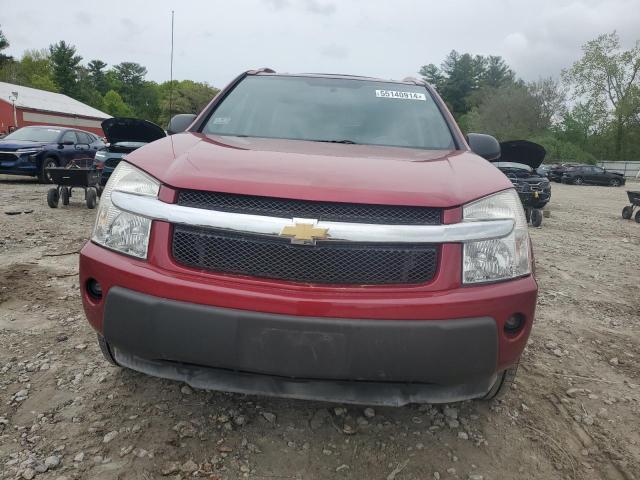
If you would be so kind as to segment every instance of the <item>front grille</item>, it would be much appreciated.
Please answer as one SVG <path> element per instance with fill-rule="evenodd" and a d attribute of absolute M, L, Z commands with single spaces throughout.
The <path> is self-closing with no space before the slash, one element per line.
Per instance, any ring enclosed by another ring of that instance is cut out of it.
<path fill-rule="evenodd" d="M 529 185 L 532 191 L 543 192 L 546 186 L 547 185 L 543 182 L 539 182 L 541 183 L 530 183 Z"/>
<path fill-rule="evenodd" d="M 0 152 L 0 161 L 16 161 L 18 157 L 15 154 L 6 152 Z"/>
<path fill-rule="evenodd" d="M 174 229 L 172 251 L 176 261 L 187 266 L 218 272 L 307 283 L 357 285 L 410 284 L 426 283 L 432 279 L 437 269 L 438 247 L 433 245 L 363 244 L 320 242 L 314 246 L 291 244 L 288 239 L 230 233 L 225 231 L 176 225 Z"/>
<path fill-rule="evenodd" d="M 435 225 L 441 223 L 442 210 L 438 208 L 348 203 L 309 201 L 214 192 L 191 190 L 179 191 L 177 204 L 184 206 L 204 209 L 287 218 L 306 218 L 328 221 L 379 224 L 412 225 Z"/>

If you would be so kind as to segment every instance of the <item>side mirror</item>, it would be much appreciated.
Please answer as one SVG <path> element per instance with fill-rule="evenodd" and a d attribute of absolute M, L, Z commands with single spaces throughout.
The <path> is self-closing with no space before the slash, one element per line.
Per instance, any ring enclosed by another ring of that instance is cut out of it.
<path fill-rule="evenodd" d="M 170 135 L 183 132 L 191 125 L 196 117 L 196 114 L 179 114 L 172 117 L 170 121 L 166 132 Z"/>
<path fill-rule="evenodd" d="M 468 144 L 473 152 L 489 161 L 495 160 L 499 158 L 501 154 L 501 148 L 497 139 L 490 135 L 474 133 L 470 133 L 467 137 Z"/>

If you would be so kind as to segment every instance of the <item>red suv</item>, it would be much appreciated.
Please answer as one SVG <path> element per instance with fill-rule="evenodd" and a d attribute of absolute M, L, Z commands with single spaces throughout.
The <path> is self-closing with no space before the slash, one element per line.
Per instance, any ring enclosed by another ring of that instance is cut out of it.
<path fill-rule="evenodd" d="M 115 169 L 103 193 L 92 238 L 81 251 L 80 272 L 84 308 L 106 358 L 115 364 L 153 375 L 183 381 L 195 387 L 237 392 L 380 405 L 401 405 L 411 402 L 447 402 L 475 398 L 493 398 L 511 382 L 534 320 L 537 285 L 532 273 L 533 259 L 524 211 L 510 181 L 487 160 L 499 157 L 501 148 L 493 137 L 472 133 L 465 139 L 436 91 L 419 80 L 392 81 L 344 75 L 280 74 L 266 68 L 241 74 L 198 115 L 178 115 L 170 121 L 170 136 L 133 151 Z"/>

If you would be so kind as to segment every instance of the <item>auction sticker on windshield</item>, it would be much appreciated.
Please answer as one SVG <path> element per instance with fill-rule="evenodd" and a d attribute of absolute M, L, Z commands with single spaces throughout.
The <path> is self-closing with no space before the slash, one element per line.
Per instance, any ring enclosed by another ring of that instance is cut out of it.
<path fill-rule="evenodd" d="M 410 92 L 399 91 L 381 90 L 376 90 L 376 97 L 387 98 L 399 99 L 418 100 L 426 101 L 426 96 L 424 93 Z"/>

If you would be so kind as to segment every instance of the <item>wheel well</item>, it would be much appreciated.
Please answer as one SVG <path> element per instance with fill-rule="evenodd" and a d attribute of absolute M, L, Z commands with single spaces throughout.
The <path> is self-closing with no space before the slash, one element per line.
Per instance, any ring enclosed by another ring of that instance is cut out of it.
<path fill-rule="evenodd" d="M 38 169 L 42 168 L 43 163 L 48 159 L 54 159 L 59 166 L 60 164 L 60 157 L 54 154 L 47 154 L 42 156 L 38 165 Z"/>

